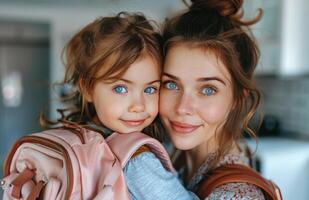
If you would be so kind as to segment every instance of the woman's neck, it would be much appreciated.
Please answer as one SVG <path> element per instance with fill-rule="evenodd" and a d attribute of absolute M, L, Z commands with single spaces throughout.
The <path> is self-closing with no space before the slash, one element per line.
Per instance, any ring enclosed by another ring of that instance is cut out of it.
<path fill-rule="evenodd" d="M 187 172 L 186 181 L 189 181 L 196 172 L 209 156 L 212 155 L 217 152 L 217 151 L 219 147 L 216 145 L 217 143 L 214 138 L 213 138 L 206 143 L 204 143 L 193 149 L 189 150 L 185 152 L 186 160 Z M 233 144 L 231 150 L 230 148 L 229 153 L 235 154 L 239 154 L 241 150 L 240 150 L 236 144 Z"/>
<path fill-rule="evenodd" d="M 190 180 L 194 174 L 204 162 L 209 155 L 215 152 L 217 148 L 215 144 L 216 144 L 214 137 L 208 141 L 207 142 L 200 145 L 193 149 L 186 151 L 185 154 L 186 158 L 187 174 L 186 180 Z"/>

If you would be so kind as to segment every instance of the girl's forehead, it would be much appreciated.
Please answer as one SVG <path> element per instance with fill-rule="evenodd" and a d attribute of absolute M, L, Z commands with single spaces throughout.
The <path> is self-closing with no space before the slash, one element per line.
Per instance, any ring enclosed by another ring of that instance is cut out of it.
<path fill-rule="evenodd" d="M 102 81 L 108 83 L 112 83 L 121 80 L 131 84 L 146 84 L 151 82 L 160 80 L 160 70 L 158 70 L 160 67 L 156 61 L 150 56 L 143 56 L 138 59 L 131 64 L 131 65 L 127 66 L 125 70 L 118 70 L 118 73 L 115 73 L 102 79 Z"/>

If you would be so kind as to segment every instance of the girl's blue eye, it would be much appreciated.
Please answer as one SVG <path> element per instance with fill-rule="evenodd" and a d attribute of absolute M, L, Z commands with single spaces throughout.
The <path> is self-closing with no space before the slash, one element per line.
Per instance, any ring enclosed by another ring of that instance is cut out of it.
<path fill-rule="evenodd" d="M 166 89 L 171 90 L 178 90 L 178 87 L 176 83 L 172 81 L 169 81 L 164 84 L 164 85 Z"/>
<path fill-rule="evenodd" d="M 158 90 L 154 87 L 148 87 L 143 91 L 148 94 L 152 94 L 156 92 Z"/>
<path fill-rule="evenodd" d="M 127 93 L 127 89 L 123 86 L 116 86 L 113 90 L 117 93 L 122 94 Z"/>
<path fill-rule="evenodd" d="M 210 87 L 206 87 L 202 89 L 202 94 L 206 95 L 207 96 L 213 95 L 216 91 L 214 91 L 216 90 Z"/>

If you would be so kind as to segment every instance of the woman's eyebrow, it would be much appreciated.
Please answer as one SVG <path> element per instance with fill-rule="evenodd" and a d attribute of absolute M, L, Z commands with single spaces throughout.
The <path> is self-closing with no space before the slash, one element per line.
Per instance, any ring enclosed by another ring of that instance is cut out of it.
<path fill-rule="evenodd" d="M 216 80 L 214 81 L 218 81 L 225 85 L 227 84 L 221 79 L 217 77 L 201 77 L 203 78 L 198 78 L 197 81 L 202 82 L 211 81 Z"/>
<path fill-rule="evenodd" d="M 169 74 L 165 72 L 164 71 L 163 76 L 166 76 L 170 78 L 175 80 L 179 80 L 180 79 L 176 76 Z"/>

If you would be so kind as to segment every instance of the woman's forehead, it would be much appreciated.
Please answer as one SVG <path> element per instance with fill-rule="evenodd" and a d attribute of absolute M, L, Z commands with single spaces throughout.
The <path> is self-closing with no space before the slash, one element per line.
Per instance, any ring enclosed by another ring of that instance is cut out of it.
<path fill-rule="evenodd" d="M 186 78 L 197 79 L 203 77 L 219 77 L 226 80 L 228 83 L 230 80 L 230 74 L 226 67 L 221 60 L 219 56 L 212 51 L 206 50 L 202 48 L 193 48 L 189 46 L 185 45 L 178 45 L 170 49 L 165 59 L 164 69 L 164 73 L 172 74 L 180 78 Z"/>

